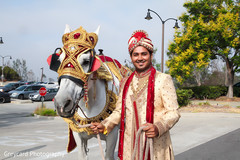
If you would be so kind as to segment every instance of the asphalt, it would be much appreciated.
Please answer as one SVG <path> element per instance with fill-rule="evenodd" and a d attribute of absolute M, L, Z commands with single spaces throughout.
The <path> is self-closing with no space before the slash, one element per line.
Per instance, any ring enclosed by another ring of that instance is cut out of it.
<path fill-rule="evenodd" d="M 240 129 L 237 129 L 233 131 L 217 138 L 209 141 L 203 144 L 188 150 L 175 156 L 175 160 L 209 160 L 207 159 L 216 160 L 239 160 L 240 158 Z"/>
<path fill-rule="evenodd" d="M 226 113 L 181 113 L 182 117 L 176 125 L 170 131 L 176 160 L 239 160 L 240 154 L 240 124 L 239 126 L 240 118 L 240 114 Z"/>
<path fill-rule="evenodd" d="M 170 131 L 175 156 L 175 160 L 240 160 L 240 114 L 228 113 L 181 113 L 181 117 L 179 121 Z M 67 159 L 76 160 L 77 158 L 77 149 L 70 153 L 66 153 L 66 145 L 68 140 L 66 123 L 59 117 L 53 118 L 37 116 L 39 117 L 23 117 L 15 115 L 7 115 L 8 108 L 2 112 L 0 126 L 1 130 L 0 135 L 0 159 L 13 160 L 31 159 L 38 160 L 48 159 L 55 160 L 69 160 Z M 99 147 L 96 139 L 91 139 L 89 142 L 89 160 L 98 160 L 100 156 Z M 31 106 L 30 102 L 26 100 L 22 101 L 16 101 L 12 103 L 20 103 L 19 107 L 25 103 Z M 117 155 L 117 148 L 115 151 L 115 155 Z M 48 152 L 50 155 L 45 156 Z M 13 118 L 6 118 L 11 116 Z"/>

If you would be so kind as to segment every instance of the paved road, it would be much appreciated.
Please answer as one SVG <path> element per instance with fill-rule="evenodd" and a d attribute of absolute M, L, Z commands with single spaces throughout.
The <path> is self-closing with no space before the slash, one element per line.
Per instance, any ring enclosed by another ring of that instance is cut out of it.
<path fill-rule="evenodd" d="M 0 104 L 0 160 L 26 160 L 24 159 L 32 160 L 73 160 L 77 159 L 77 150 L 75 150 L 71 153 L 66 153 L 66 147 L 68 139 L 67 132 L 67 124 L 60 118 L 51 119 L 31 117 L 27 116 L 41 103 L 29 103 L 25 104 Z M 220 113 L 181 113 L 182 116 L 179 122 L 171 129 L 171 134 L 175 156 L 177 160 L 239 160 L 240 154 L 240 141 L 239 137 L 240 131 L 240 114 Z M 89 160 L 96 160 L 100 159 L 100 154 L 96 138 L 89 141 Z M 52 102 L 48 102 L 46 106 L 53 107 Z"/>

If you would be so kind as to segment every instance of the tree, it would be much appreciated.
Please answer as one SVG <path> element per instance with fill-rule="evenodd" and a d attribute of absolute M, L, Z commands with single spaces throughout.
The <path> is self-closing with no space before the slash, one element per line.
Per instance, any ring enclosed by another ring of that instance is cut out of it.
<path fill-rule="evenodd" d="M 33 71 L 31 70 L 27 72 L 27 80 L 30 81 L 35 81 L 36 77 L 35 79 L 35 75 Z"/>
<path fill-rule="evenodd" d="M 21 59 L 23 60 L 21 61 L 20 59 L 16 59 L 16 61 L 13 61 L 13 69 L 18 73 L 22 80 L 27 80 L 27 73 L 28 73 L 26 64 L 26 60 Z"/>
<path fill-rule="evenodd" d="M 240 71 L 240 51 L 239 53 L 240 46 L 240 42 L 239 38 L 240 32 L 239 30 L 240 26 L 240 22 L 239 17 L 240 7 L 239 2 L 232 0 L 193 0 L 185 3 L 184 6 L 187 10 L 187 13 L 185 13 L 179 18 L 183 23 L 183 31 L 176 30 L 174 37 L 174 41 L 169 45 L 169 52 L 167 53 L 169 57 L 167 64 L 170 74 L 177 79 L 181 83 L 186 79 L 192 76 L 193 71 L 196 69 L 201 69 L 207 67 L 211 59 L 217 59 L 219 56 L 226 65 L 228 82 L 228 97 L 233 97 L 233 90 L 234 74 Z"/>
<path fill-rule="evenodd" d="M 7 66 L 5 66 L 3 70 L 4 75 L 5 79 L 9 81 L 16 80 L 20 80 L 21 79 L 17 72 L 11 68 Z M 0 70 L 2 70 L 2 67 L 0 67 Z"/>
<path fill-rule="evenodd" d="M 158 63 L 155 57 L 156 53 L 157 53 L 157 49 L 154 49 L 153 54 L 153 58 L 152 62 L 153 66 L 157 69 L 155 70 L 161 71 L 161 63 Z"/>

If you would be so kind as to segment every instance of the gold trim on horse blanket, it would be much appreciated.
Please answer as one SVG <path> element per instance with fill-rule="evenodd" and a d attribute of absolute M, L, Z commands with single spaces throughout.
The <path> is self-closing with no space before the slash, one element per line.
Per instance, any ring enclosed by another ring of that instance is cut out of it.
<path fill-rule="evenodd" d="M 104 108 L 100 114 L 94 117 L 89 118 L 89 119 L 81 117 L 77 112 L 74 114 L 73 118 L 81 125 L 90 124 L 92 122 L 100 122 L 106 118 L 112 113 L 116 106 L 117 96 L 115 93 L 109 90 L 107 90 L 107 84 L 105 84 L 106 88 L 106 93 L 107 91 L 106 98 L 106 103 Z M 69 126 L 72 131 L 79 132 L 86 132 L 89 134 L 87 135 L 93 134 L 92 130 L 89 128 L 78 128 L 77 124 L 74 123 L 71 119 L 67 118 L 63 118 L 69 125 Z"/>

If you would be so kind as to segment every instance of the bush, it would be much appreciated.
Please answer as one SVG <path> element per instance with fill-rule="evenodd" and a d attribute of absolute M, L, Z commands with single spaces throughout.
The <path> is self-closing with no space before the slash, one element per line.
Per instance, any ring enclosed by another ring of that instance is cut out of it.
<path fill-rule="evenodd" d="M 52 109 L 46 108 L 45 106 L 43 107 L 37 107 L 34 112 L 34 114 L 35 114 L 43 116 L 56 116 L 57 115 L 55 111 Z"/>
<path fill-rule="evenodd" d="M 233 95 L 236 97 L 240 97 L 240 87 L 233 87 Z"/>
<path fill-rule="evenodd" d="M 178 89 L 176 90 L 177 96 L 177 100 L 180 107 L 188 105 L 190 101 L 191 96 L 192 98 L 193 92 L 191 89 Z"/>
<path fill-rule="evenodd" d="M 197 99 L 215 99 L 221 96 L 225 96 L 227 93 L 227 87 L 223 86 L 197 86 L 193 87 L 188 87 L 183 89 L 191 89 L 194 93 L 193 92 L 193 97 Z"/>

